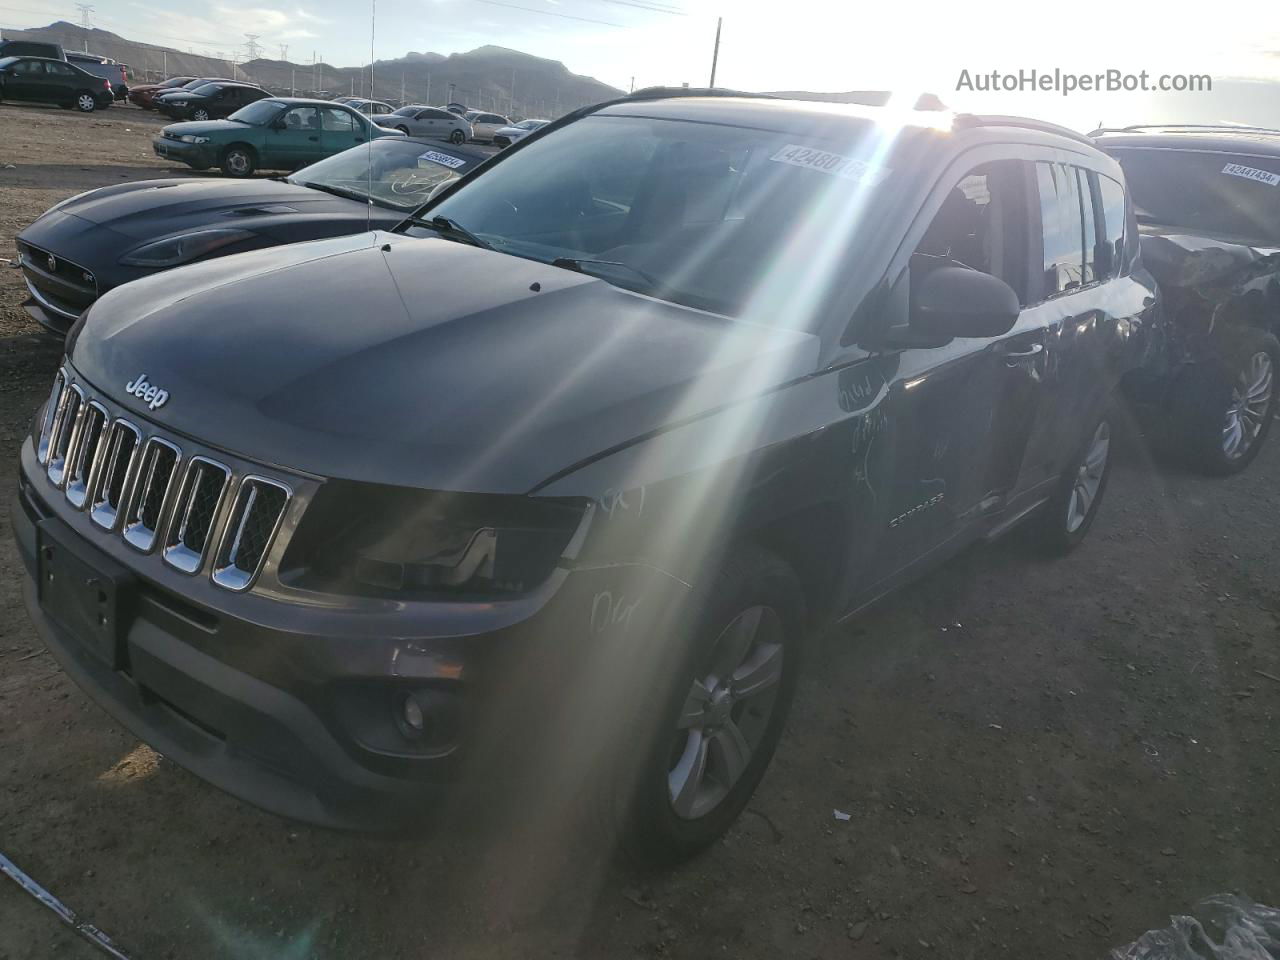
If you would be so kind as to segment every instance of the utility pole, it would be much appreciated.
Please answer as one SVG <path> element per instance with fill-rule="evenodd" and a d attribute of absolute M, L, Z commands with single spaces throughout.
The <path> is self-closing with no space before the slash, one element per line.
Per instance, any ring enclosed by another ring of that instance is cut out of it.
<path fill-rule="evenodd" d="M 717 26 L 713 54 L 709 87 L 714 88 L 715 86 L 716 74 L 721 34 L 722 18 L 717 18 Z"/>
<path fill-rule="evenodd" d="M 512 77 L 507 114 L 510 115 L 514 110 L 514 94 L 516 79 L 516 72 L 513 67 L 512 73 Z"/>
<path fill-rule="evenodd" d="M 90 21 L 90 15 L 94 9 L 93 4 L 81 3 L 75 4 L 81 15 L 81 26 L 84 31 L 83 46 L 84 51 L 88 53 L 88 35 L 91 28 Z"/>
<path fill-rule="evenodd" d="M 431 99 L 430 91 L 431 85 L 431 76 L 429 71 L 426 76 L 426 90 L 425 101 L 427 105 L 430 105 Z"/>
<path fill-rule="evenodd" d="M 296 68 L 291 68 L 291 96 L 296 96 Z"/>
<path fill-rule="evenodd" d="M 631 79 L 629 92 L 633 94 L 635 86 L 635 77 L 632 75 Z"/>
<path fill-rule="evenodd" d="M 405 75 L 402 68 L 401 86 L 400 97 L 401 104 L 403 107 L 405 100 Z"/>
<path fill-rule="evenodd" d="M 167 49 L 163 53 L 163 72 L 166 80 L 169 76 L 167 65 Z"/>

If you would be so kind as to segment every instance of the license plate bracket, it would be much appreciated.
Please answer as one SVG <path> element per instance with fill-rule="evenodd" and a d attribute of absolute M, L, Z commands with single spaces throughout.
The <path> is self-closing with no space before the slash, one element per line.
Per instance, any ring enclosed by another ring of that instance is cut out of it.
<path fill-rule="evenodd" d="M 42 611 L 114 670 L 126 667 L 123 624 L 130 611 L 136 581 L 131 573 L 104 553 L 83 542 L 58 519 L 50 518 L 37 523 L 38 598 Z"/>

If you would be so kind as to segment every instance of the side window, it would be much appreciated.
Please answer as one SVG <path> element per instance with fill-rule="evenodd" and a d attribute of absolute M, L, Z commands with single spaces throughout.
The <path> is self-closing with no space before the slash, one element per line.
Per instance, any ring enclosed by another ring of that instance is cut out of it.
<path fill-rule="evenodd" d="M 1010 285 L 1025 304 L 1028 238 L 1024 172 L 1022 162 L 1009 160 L 989 163 L 975 169 L 961 179 L 948 193 L 917 247 L 911 259 L 912 284 L 936 266 L 960 265 L 996 276 Z"/>
<path fill-rule="evenodd" d="M 318 110 L 314 107 L 298 107 L 288 110 L 284 117 L 286 128 L 290 130 L 314 130 L 319 128 Z"/>
<path fill-rule="evenodd" d="M 321 111 L 323 119 L 323 129 L 332 132 L 338 132 L 351 133 L 356 125 L 352 115 L 343 110 L 332 108 L 325 108 Z"/>
<path fill-rule="evenodd" d="M 45 64 L 39 61 L 31 60 L 27 61 L 21 61 L 15 64 L 15 71 L 20 74 L 30 76 L 37 76 L 45 73 Z"/>
<path fill-rule="evenodd" d="M 1091 284 L 1099 278 L 1098 266 L 1096 261 L 1097 251 L 1097 231 L 1092 191 L 1087 170 L 1078 168 L 1071 168 L 1076 178 L 1077 190 L 1081 206 L 1083 264 L 1082 275 L 1082 284 Z"/>
<path fill-rule="evenodd" d="M 1124 186 L 1116 181 L 1103 175 L 1098 175 L 1099 203 L 1101 210 L 1103 223 L 1104 243 L 1100 249 L 1099 268 L 1105 277 L 1119 276 L 1124 262 L 1126 209 Z"/>
<path fill-rule="evenodd" d="M 72 76 L 76 75 L 76 70 L 67 65 L 59 63 L 49 63 L 45 65 L 47 72 L 55 75 L 68 76 Z"/>
<path fill-rule="evenodd" d="M 1040 201 L 1043 243 L 1044 295 L 1049 296 L 1078 287 L 1083 283 L 1084 259 L 1084 225 L 1078 179 L 1074 169 L 1062 164 L 1038 162 L 1036 166 L 1036 178 Z"/>

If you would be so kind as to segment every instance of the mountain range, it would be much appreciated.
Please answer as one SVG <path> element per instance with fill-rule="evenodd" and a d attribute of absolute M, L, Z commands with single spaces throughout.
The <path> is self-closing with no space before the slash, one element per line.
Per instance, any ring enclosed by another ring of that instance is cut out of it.
<path fill-rule="evenodd" d="M 4 31 L 4 38 L 54 41 L 69 50 L 86 50 L 128 64 L 131 84 L 178 75 L 245 78 L 260 83 L 276 94 L 370 95 L 370 73 L 374 98 L 441 104 L 453 99 L 475 108 L 516 116 L 554 117 L 576 107 L 616 97 L 624 92 L 590 77 L 573 74 L 562 63 L 490 44 L 465 53 L 449 54 L 411 52 L 401 57 L 355 67 L 338 67 L 325 63 L 301 63 L 263 58 L 234 63 L 173 48 L 133 41 L 107 30 L 89 29 L 64 21 L 56 21 L 43 28 Z"/>

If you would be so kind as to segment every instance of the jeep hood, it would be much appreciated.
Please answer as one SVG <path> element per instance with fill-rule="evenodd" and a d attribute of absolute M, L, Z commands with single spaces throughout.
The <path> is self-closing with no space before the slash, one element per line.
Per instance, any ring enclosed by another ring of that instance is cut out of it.
<path fill-rule="evenodd" d="M 369 233 L 230 256 L 147 278 L 110 291 L 92 307 L 70 350 L 72 365 L 103 393 L 169 430 L 281 468 L 329 477 L 438 489 L 501 493 L 526 493 L 546 479 L 659 430 L 815 372 L 819 342 L 810 334 L 750 324 L 645 297 L 567 270 L 449 241 Z M 170 397 L 158 411 L 124 392 L 125 384 L 143 374 Z"/>

